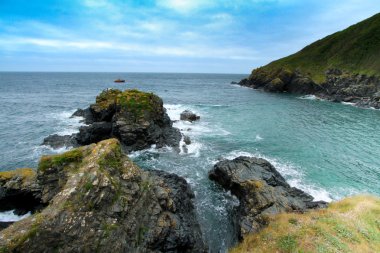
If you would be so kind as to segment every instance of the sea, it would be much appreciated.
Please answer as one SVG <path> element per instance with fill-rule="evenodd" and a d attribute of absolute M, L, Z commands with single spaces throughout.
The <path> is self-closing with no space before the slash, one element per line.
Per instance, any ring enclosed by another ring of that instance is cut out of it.
<path fill-rule="evenodd" d="M 236 198 L 208 179 L 208 173 L 217 161 L 224 158 L 231 159 L 244 155 L 264 158 L 271 162 L 286 179 L 290 185 L 300 188 L 313 196 L 317 200 L 333 201 L 355 194 L 372 194 L 380 196 L 380 110 L 362 109 L 349 105 L 320 100 L 314 96 L 300 96 L 288 94 L 273 94 L 247 88 L 231 83 L 245 78 L 247 74 L 193 74 L 171 73 L 42 73 L 0 72 L 0 171 L 26 167 L 36 168 L 40 155 L 64 152 L 70 148 L 53 149 L 41 145 L 43 138 L 51 134 L 69 134 L 79 131 L 81 117 L 71 118 L 72 113 L 78 108 L 85 108 L 95 101 L 96 95 L 106 88 L 128 89 L 135 88 L 144 91 L 153 92 L 162 98 L 168 114 L 172 120 L 179 120 L 180 113 L 187 109 L 201 116 L 200 120 L 192 123 L 177 121 L 173 124 L 192 139 L 187 152 L 178 152 L 168 147 L 157 149 L 153 148 L 131 153 L 130 157 L 143 169 L 158 169 L 177 174 L 185 178 L 195 193 L 195 204 L 203 234 L 211 252 L 224 252 L 236 243 L 230 218 L 231 212 L 239 203 Z M 0 213 L 0 221 L 18 220 L 24 217 L 19 217 L 9 211 Z M 113 83 L 116 78 L 126 79 L 126 83 Z"/>

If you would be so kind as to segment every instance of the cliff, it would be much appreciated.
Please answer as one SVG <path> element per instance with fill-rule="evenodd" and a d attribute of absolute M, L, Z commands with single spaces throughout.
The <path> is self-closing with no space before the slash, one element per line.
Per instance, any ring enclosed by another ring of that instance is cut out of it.
<path fill-rule="evenodd" d="M 160 171 L 143 171 L 122 154 L 119 140 L 110 139 L 75 149 L 62 154 L 42 157 L 36 172 L 28 169 L 0 173 L 0 201 L 17 202 L 22 206 L 19 196 L 27 194 L 39 208 L 34 214 L 0 231 L 0 252 L 107 252 L 111 249 L 115 252 L 205 252 L 206 248 L 203 242 L 193 203 L 194 194 L 184 179 L 178 176 Z"/>
<path fill-rule="evenodd" d="M 287 57 L 272 62 L 265 66 L 253 70 L 250 76 L 240 82 L 241 85 L 273 92 L 287 92 L 303 94 L 315 94 L 334 101 L 339 101 L 352 102 L 364 107 L 371 107 L 380 108 L 380 14 L 377 14 L 372 17 L 348 28 L 344 30 L 333 34 L 311 44 L 300 51 Z"/>

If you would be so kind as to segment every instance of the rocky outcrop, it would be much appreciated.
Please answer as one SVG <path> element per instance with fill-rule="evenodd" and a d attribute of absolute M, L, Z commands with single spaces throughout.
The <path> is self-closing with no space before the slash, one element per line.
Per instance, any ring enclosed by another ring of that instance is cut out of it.
<path fill-rule="evenodd" d="M 158 147 L 169 146 L 178 147 L 181 139 L 181 135 L 180 131 L 172 126 L 172 123 L 165 110 L 162 99 L 152 93 L 147 93 L 136 90 L 128 90 L 122 91 L 114 89 L 107 89 L 97 96 L 95 103 L 85 110 L 80 109 L 72 116 L 81 116 L 85 118 L 85 122 L 88 126 L 83 126 L 79 129 L 79 133 L 68 136 L 61 136 L 53 135 L 45 138 L 43 144 L 53 146 L 54 148 L 62 146 L 77 146 L 86 145 L 110 138 L 118 138 L 126 151 L 132 151 L 144 149 L 154 145 Z"/>
<path fill-rule="evenodd" d="M 259 158 L 239 157 L 233 160 L 224 160 L 217 163 L 209 173 L 209 178 L 215 181 L 225 189 L 230 191 L 239 199 L 240 204 L 236 213 L 236 220 L 238 235 L 241 238 L 250 233 L 257 232 L 267 224 L 269 216 L 283 212 L 303 212 L 311 208 L 315 208 L 326 207 L 326 203 L 321 201 L 319 202 L 313 202 L 313 197 L 299 189 L 290 186 L 274 167 L 268 161 Z"/>
<path fill-rule="evenodd" d="M 46 156 L 41 158 L 37 172 L 30 184 L 25 184 L 26 191 L 32 191 L 32 184 L 38 185 L 40 201 L 48 205 L 38 213 L 15 223 L 0 232 L 0 252 L 107 252 L 111 250 L 115 252 L 206 252 L 197 220 L 192 199 L 194 195 L 189 186 L 183 178 L 160 171 L 144 171 L 139 168 L 123 154 L 118 140 L 111 139 L 75 149 L 60 155 Z"/>
<path fill-rule="evenodd" d="M 11 171 L 0 172 L 0 211 L 14 210 L 14 213 L 18 215 L 23 215 L 29 212 L 35 213 L 34 212 L 41 209 L 43 205 L 40 199 L 40 188 L 36 181 L 37 175 L 35 170 L 28 168 L 24 168 Z"/>
<path fill-rule="evenodd" d="M 336 102 L 350 102 L 362 107 L 372 107 L 380 110 L 380 79 L 374 76 L 370 76 L 358 74 L 353 74 L 337 69 L 330 69 L 326 71 L 324 81 L 318 84 L 307 75 L 297 71 L 291 71 L 286 68 L 281 68 L 269 70 L 264 67 L 253 70 L 249 78 L 240 81 L 240 85 L 272 92 L 287 92 L 299 94 L 313 94 L 319 97 Z"/>
<path fill-rule="evenodd" d="M 191 111 L 187 110 L 183 111 L 180 115 L 180 120 L 182 120 L 192 122 L 200 119 L 200 116 L 197 115 Z"/>

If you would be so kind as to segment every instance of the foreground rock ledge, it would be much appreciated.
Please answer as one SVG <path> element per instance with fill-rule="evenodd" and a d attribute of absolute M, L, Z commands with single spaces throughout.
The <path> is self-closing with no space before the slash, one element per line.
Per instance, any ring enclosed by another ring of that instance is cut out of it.
<path fill-rule="evenodd" d="M 299 189 L 290 186 L 275 168 L 267 161 L 263 159 L 247 157 L 242 156 L 232 160 L 224 160 L 217 163 L 209 173 L 210 179 L 215 181 L 227 190 L 230 190 L 232 194 L 236 195 L 240 202 L 237 212 L 236 220 L 238 235 L 241 239 L 248 234 L 257 232 L 268 224 L 269 216 L 284 212 L 303 212 L 309 209 L 326 207 L 328 204 L 322 201 L 317 202 L 313 202 L 313 197 Z"/>
<path fill-rule="evenodd" d="M 172 127 L 172 123 L 164 108 L 162 99 L 153 93 L 148 93 L 136 90 L 128 90 L 122 91 L 115 89 L 107 89 L 96 97 L 96 102 L 88 108 L 84 110 L 80 109 L 75 112 L 73 116 L 81 116 L 85 118 L 85 122 L 89 126 L 82 126 L 77 134 L 62 136 L 56 135 L 52 135 L 44 139 L 43 144 L 52 146 L 54 148 L 65 146 L 80 146 L 98 142 L 105 139 L 114 138 L 119 139 L 125 150 L 130 151 L 141 150 L 154 145 L 158 147 L 169 146 L 178 148 L 181 137 L 179 129 Z"/>
<path fill-rule="evenodd" d="M 122 154 L 119 142 L 115 139 L 109 139 L 98 143 L 72 150 L 61 155 L 45 156 L 41 158 L 35 181 L 33 189 L 28 189 L 25 183 L 24 192 L 30 190 L 34 196 L 39 196 L 40 202 L 48 206 L 39 212 L 0 231 L 0 252 L 107 252 L 111 250 L 115 252 L 206 252 L 192 201 L 193 193 L 184 179 L 173 174 L 169 174 L 161 171 L 143 171 Z"/>

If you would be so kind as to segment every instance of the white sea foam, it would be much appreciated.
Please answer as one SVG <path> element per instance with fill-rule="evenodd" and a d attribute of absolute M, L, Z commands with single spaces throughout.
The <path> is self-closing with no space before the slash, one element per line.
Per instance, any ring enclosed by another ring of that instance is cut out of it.
<path fill-rule="evenodd" d="M 205 148 L 205 147 L 199 140 L 201 136 L 206 135 L 227 135 L 232 134 L 220 127 L 216 126 L 210 127 L 207 121 L 202 118 L 207 114 L 204 112 L 198 110 L 192 106 L 187 105 L 175 104 L 166 104 L 164 105 L 171 120 L 174 121 L 173 126 L 179 129 L 183 135 L 189 136 L 191 140 L 191 144 L 186 145 L 186 150 L 181 146 L 185 145 L 183 138 L 180 142 L 181 155 L 191 155 L 195 157 L 199 157 L 201 153 L 201 150 Z M 180 114 L 185 110 L 190 110 L 201 117 L 200 121 L 191 122 L 185 121 L 180 120 Z M 222 105 L 210 105 L 214 107 L 218 107 Z"/>
<path fill-rule="evenodd" d="M 286 163 L 281 162 L 276 159 L 265 156 L 259 153 L 252 154 L 248 152 L 242 151 L 233 151 L 222 157 L 229 159 L 233 159 L 240 156 L 244 156 L 262 158 L 270 162 L 279 172 L 287 181 L 292 187 L 296 187 L 304 191 L 313 196 L 316 201 L 321 200 L 329 202 L 332 201 L 331 194 L 326 190 L 311 183 L 305 183 L 305 179 L 303 173 L 292 164 Z"/>
<path fill-rule="evenodd" d="M 311 95 L 311 94 L 309 95 L 305 95 L 297 98 L 300 98 L 298 99 L 313 100 L 323 101 L 325 100 L 315 95 Z"/>
<path fill-rule="evenodd" d="M 349 102 L 343 102 L 342 100 L 341 104 L 348 105 L 355 106 L 355 103 Z"/>
<path fill-rule="evenodd" d="M 0 212 L 0 222 L 13 222 L 18 221 L 27 217 L 31 215 L 30 212 L 26 214 L 21 216 L 14 214 L 13 210 L 10 211 Z"/>
<path fill-rule="evenodd" d="M 71 117 L 72 115 L 75 111 L 65 111 L 63 112 L 50 114 L 49 117 L 53 118 L 56 122 L 57 126 L 55 128 L 55 133 L 61 135 L 70 135 L 74 133 L 78 132 L 80 126 L 86 125 L 85 124 L 79 121 L 83 120 L 83 117 L 79 117 L 75 116 L 76 117 Z"/>
<path fill-rule="evenodd" d="M 260 141 L 264 139 L 258 134 L 257 134 L 255 138 L 256 141 Z"/>

